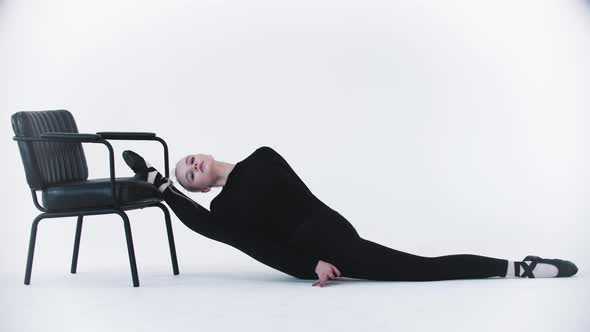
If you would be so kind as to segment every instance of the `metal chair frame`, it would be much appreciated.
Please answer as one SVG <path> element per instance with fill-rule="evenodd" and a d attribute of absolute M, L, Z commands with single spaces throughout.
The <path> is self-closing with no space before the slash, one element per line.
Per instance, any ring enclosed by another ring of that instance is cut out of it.
<path fill-rule="evenodd" d="M 159 207 L 164 213 L 172 265 L 173 274 L 178 275 L 179 271 L 170 214 L 166 206 L 160 202 L 154 203 L 141 203 L 121 205 L 116 196 L 116 184 L 114 154 L 112 146 L 107 140 L 134 140 L 157 141 L 162 144 L 164 152 L 165 176 L 169 177 L 169 168 L 168 147 L 165 141 L 153 133 L 145 132 L 99 132 L 95 134 L 49 132 L 42 134 L 38 137 L 14 136 L 12 140 L 31 142 L 61 142 L 84 143 L 97 143 L 105 145 L 109 154 L 109 160 L 110 182 L 113 200 L 112 207 L 90 208 L 66 210 L 62 211 L 50 211 L 39 204 L 36 190 L 31 189 L 33 202 L 36 208 L 42 212 L 33 220 L 30 236 L 24 285 L 29 285 L 31 277 L 37 231 L 39 222 L 46 219 L 77 216 L 77 220 L 73 252 L 70 273 L 76 274 L 83 220 L 84 216 L 108 214 L 116 214 L 122 217 L 126 239 L 133 286 L 138 288 L 139 282 L 134 247 L 129 219 L 125 211 L 150 207 Z"/>

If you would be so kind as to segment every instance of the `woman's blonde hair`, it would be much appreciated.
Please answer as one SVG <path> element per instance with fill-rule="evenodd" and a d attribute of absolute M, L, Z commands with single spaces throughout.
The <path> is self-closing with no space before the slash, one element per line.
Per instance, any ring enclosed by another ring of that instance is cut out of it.
<path fill-rule="evenodd" d="M 177 182 L 176 171 L 176 167 L 173 167 L 169 177 L 169 179 L 173 181 L 173 182 Z"/>
<path fill-rule="evenodd" d="M 185 194 L 192 192 L 190 191 L 182 185 L 183 184 L 179 182 L 176 175 L 177 168 L 175 167 L 173 167 L 170 173 L 169 179 L 175 183 L 177 183 L 181 186 L 179 187 L 181 188 L 175 187 Z"/>

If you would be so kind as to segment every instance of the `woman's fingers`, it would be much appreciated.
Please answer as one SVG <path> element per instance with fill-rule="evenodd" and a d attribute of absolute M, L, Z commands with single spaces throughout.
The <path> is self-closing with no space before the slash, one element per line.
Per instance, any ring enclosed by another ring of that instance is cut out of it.
<path fill-rule="evenodd" d="M 342 274 L 341 273 L 336 267 L 332 265 L 333 270 L 335 271 L 338 277 L 341 277 Z"/>
<path fill-rule="evenodd" d="M 319 279 L 312 284 L 312 286 L 315 286 L 320 285 L 320 287 L 323 287 L 326 283 L 327 279 L 324 275 L 324 277 L 320 277 L 320 279 Z"/>
<path fill-rule="evenodd" d="M 321 271 L 318 275 L 319 279 L 312 284 L 312 286 L 316 286 L 318 285 L 321 287 L 325 286 L 330 279 L 334 279 L 337 276 L 341 276 L 341 274 L 339 270 L 334 266 L 330 264 L 330 269 L 327 271 Z"/>
<path fill-rule="evenodd" d="M 323 286 L 325 284 L 325 280 L 321 278 L 319 279 L 312 284 L 312 286 L 316 286 L 318 285 Z"/>

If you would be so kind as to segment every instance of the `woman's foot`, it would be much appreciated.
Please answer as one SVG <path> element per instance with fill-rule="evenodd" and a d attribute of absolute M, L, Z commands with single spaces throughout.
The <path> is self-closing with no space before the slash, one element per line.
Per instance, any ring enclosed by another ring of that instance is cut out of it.
<path fill-rule="evenodd" d="M 568 277 L 570 277 L 576 274 L 578 270 L 577 266 L 573 262 L 559 259 L 545 259 L 538 256 L 529 255 L 522 260 L 524 261 L 509 261 L 506 277 L 537 278 Z"/>
<path fill-rule="evenodd" d="M 128 166 L 132 169 L 135 173 L 134 179 L 146 181 L 152 184 L 157 187 L 159 192 L 163 193 L 172 183 L 172 181 L 165 177 L 160 173 L 139 155 L 134 152 L 129 150 L 125 150 L 122 154 L 123 158 Z"/>

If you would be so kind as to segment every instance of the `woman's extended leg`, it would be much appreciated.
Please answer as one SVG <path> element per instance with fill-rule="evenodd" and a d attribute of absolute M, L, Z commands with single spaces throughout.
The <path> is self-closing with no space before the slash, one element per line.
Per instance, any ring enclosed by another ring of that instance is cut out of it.
<path fill-rule="evenodd" d="M 342 273 L 346 277 L 375 280 L 408 281 L 427 281 L 457 279 L 476 279 L 492 277 L 565 277 L 573 275 L 577 272 L 577 267 L 572 262 L 556 259 L 541 259 L 535 256 L 528 256 L 522 261 L 511 261 L 504 259 L 472 254 L 457 254 L 434 257 L 421 256 L 393 249 L 366 239 L 362 238 L 351 223 L 334 209 L 317 211 L 317 218 L 303 224 L 296 233 L 297 243 L 318 253 L 323 260 L 335 265 Z"/>
<path fill-rule="evenodd" d="M 334 265 L 339 268 L 344 277 L 374 280 L 395 281 L 427 281 L 457 279 L 472 279 L 494 277 L 505 277 L 509 260 L 470 254 L 461 254 L 432 257 L 420 256 L 396 250 L 360 237 L 350 239 L 346 245 L 333 255 Z"/>

